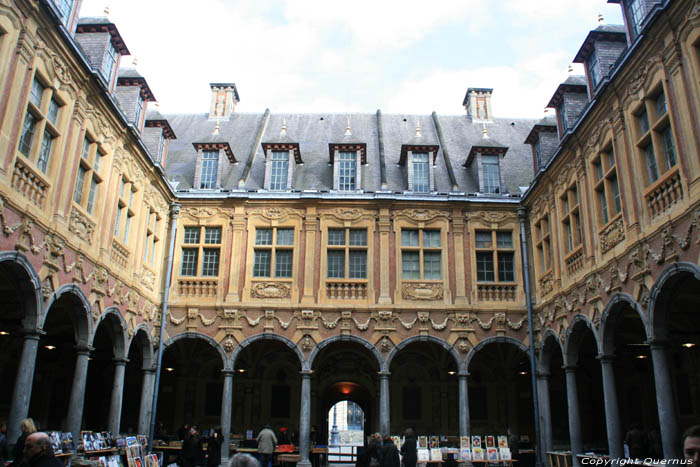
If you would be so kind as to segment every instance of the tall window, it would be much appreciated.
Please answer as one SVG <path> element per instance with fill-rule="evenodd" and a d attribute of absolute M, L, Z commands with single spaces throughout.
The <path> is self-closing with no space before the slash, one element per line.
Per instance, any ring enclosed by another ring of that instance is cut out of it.
<path fill-rule="evenodd" d="M 107 45 L 104 54 L 101 69 L 103 76 L 108 83 L 111 83 L 112 78 L 114 69 L 116 65 L 118 56 L 117 51 L 111 41 Z"/>
<path fill-rule="evenodd" d="M 221 227 L 186 226 L 184 229 L 182 255 L 181 275 L 186 276 L 195 276 L 199 274 L 206 277 L 218 276 L 220 257 L 220 251 L 222 240 L 222 231 Z"/>
<path fill-rule="evenodd" d="M 89 213 L 93 214 L 96 199 L 99 189 L 99 187 L 103 180 L 100 172 L 103 155 L 99 150 L 96 143 L 87 135 L 85 135 L 81 150 L 81 155 L 73 198 L 74 202 L 82 207 Z"/>
<path fill-rule="evenodd" d="M 567 254 L 575 249 L 582 243 L 578 188 L 575 182 L 566 191 L 560 199 L 561 205 L 561 221 L 566 237 L 565 241 Z"/>
<path fill-rule="evenodd" d="M 482 164 L 484 189 L 484 193 L 501 193 L 500 181 L 499 155 L 481 155 Z"/>
<path fill-rule="evenodd" d="M 563 97 L 562 96 L 562 101 L 559 106 L 558 108 L 559 112 L 559 116 L 561 124 L 561 130 L 562 134 L 566 132 L 568 129 L 568 122 L 565 102 Z"/>
<path fill-rule="evenodd" d="M 219 162 L 219 151 L 203 151 L 202 156 L 200 179 L 200 189 L 212 189 L 217 188 L 218 162 Z"/>
<path fill-rule="evenodd" d="M 357 189 L 356 182 L 356 176 L 357 160 L 356 152 L 352 151 L 353 152 L 339 152 L 337 164 L 339 164 L 338 171 L 338 190 L 343 191 L 352 191 Z"/>
<path fill-rule="evenodd" d="M 591 82 L 592 88 L 593 89 L 597 88 L 598 84 L 599 84 L 601 75 L 600 72 L 598 57 L 595 47 L 591 53 L 586 62 L 587 67 Z"/>
<path fill-rule="evenodd" d="M 477 271 L 477 281 L 481 281 L 490 282 L 498 280 L 500 282 L 510 282 L 515 280 L 514 271 L 514 251 L 512 233 L 511 231 L 496 231 L 484 230 L 475 232 L 476 261 Z"/>
<path fill-rule="evenodd" d="M 294 228 L 257 228 L 255 232 L 255 240 L 253 274 L 254 277 L 266 277 L 291 278 L 293 273 L 293 260 Z"/>
<path fill-rule="evenodd" d="M 644 19 L 644 9 L 643 0 L 626 0 L 625 3 L 626 16 L 633 38 L 637 37 L 640 31 L 641 24 Z"/>
<path fill-rule="evenodd" d="M 535 224 L 535 243 L 538 268 L 539 275 L 542 275 L 551 269 L 552 265 L 551 233 L 550 230 L 549 215 L 545 215 Z"/>
<path fill-rule="evenodd" d="M 402 278 L 409 280 L 438 280 L 442 278 L 441 257 L 442 250 L 441 245 L 441 230 L 413 229 L 403 229 L 401 232 L 401 246 Z"/>
<path fill-rule="evenodd" d="M 621 196 L 618 181 L 616 161 L 615 155 L 612 144 L 609 144 L 593 162 L 595 181 L 594 186 L 599 227 L 604 226 L 621 211 Z"/>
<path fill-rule="evenodd" d="M 430 190 L 429 153 L 412 153 L 413 173 L 413 192 L 428 193 Z"/>
<path fill-rule="evenodd" d="M 153 265 L 155 261 L 155 254 L 158 243 L 160 239 L 159 231 L 160 223 L 160 219 L 157 213 L 153 211 L 149 208 L 148 213 L 145 236 L 143 262 L 148 264 Z"/>
<path fill-rule="evenodd" d="M 271 156 L 270 179 L 270 190 L 277 191 L 283 191 L 287 189 L 288 183 L 289 157 L 289 151 L 273 151 Z"/>
<path fill-rule="evenodd" d="M 327 277 L 337 279 L 367 279 L 367 229 L 330 228 L 328 232 L 327 263 Z"/>
<path fill-rule="evenodd" d="M 33 161 L 41 172 L 47 173 L 55 139 L 60 135 L 58 128 L 58 120 L 62 104 L 56 100 L 51 89 L 47 88 L 35 77 L 32 83 L 28 105 L 22 127 L 18 149 L 25 157 Z"/>
<path fill-rule="evenodd" d="M 652 184 L 666 172 L 677 165 L 677 156 L 675 144 L 665 93 L 661 88 L 657 93 L 646 99 L 635 115 L 637 126 L 637 143 L 642 161 L 646 169 L 647 183 Z"/>
<path fill-rule="evenodd" d="M 114 228 L 114 236 L 128 246 L 131 225 L 135 212 L 133 208 L 135 192 L 136 190 L 132 183 L 131 183 L 123 177 L 120 182 L 119 195 L 117 202 L 117 210 Z"/>

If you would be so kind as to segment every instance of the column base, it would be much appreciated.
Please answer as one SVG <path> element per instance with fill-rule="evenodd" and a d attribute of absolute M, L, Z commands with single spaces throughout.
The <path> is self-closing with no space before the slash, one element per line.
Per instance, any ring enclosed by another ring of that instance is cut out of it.
<path fill-rule="evenodd" d="M 297 462 L 296 466 L 299 467 L 311 467 L 312 465 L 312 463 L 308 460 L 304 460 Z"/>

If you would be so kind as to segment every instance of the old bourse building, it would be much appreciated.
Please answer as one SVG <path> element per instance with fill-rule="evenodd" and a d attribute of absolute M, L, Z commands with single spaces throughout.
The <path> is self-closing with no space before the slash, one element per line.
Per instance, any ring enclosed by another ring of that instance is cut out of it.
<path fill-rule="evenodd" d="M 601 25 L 591 31 L 573 60 L 584 64 L 585 76 L 569 75 L 545 105 L 556 110 L 541 120 L 500 118 L 491 101 L 492 88 L 467 88 L 463 115 L 239 113 L 239 91 L 233 83 L 211 83 L 211 99 L 198 114 L 161 116 L 145 77 L 119 63 L 129 51 L 115 24 L 103 17 L 79 18 L 80 0 L 0 0 L 0 381 L 0 417 L 8 420 L 8 439 L 17 439 L 20 420 L 31 415 L 43 428 L 77 432 L 88 429 L 149 433 L 154 390 L 158 391 L 157 419 L 171 432 L 184 422 L 221 427 L 227 436 L 269 424 L 288 426 L 299 433 L 302 464 L 308 462 L 309 429 L 316 424 L 324 437 L 330 406 L 345 399 L 363 408 L 365 431 L 398 434 L 408 425 L 427 435 L 502 434 L 509 427 L 544 451 L 566 447 L 577 453 L 598 448 L 620 458 L 624 433 L 633 423 L 661 433 L 664 457 L 678 457 L 680 432 L 700 417 L 700 54 L 700 3 L 695 0 L 608 0 L 622 7 L 625 25 Z"/>

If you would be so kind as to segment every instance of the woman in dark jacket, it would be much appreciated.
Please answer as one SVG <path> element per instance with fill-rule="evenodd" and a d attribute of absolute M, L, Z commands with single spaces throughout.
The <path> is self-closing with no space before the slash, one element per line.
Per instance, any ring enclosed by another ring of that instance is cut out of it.
<path fill-rule="evenodd" d="M 406 428 L 404 443 L 401 448 L 401 453 L 404 467 L 416 467 L 417 459 L 417 442 L 413 428 Z"/>
<path fill-rule="evenodd" d="M 217 428 L 214 432 L 212 436 L 208 439 L 207 452 L 207 463 L 208 467 L 218 467 L 221 463 L 221 448 L 223 441 L 223 437 L 221 431 Z"/>
<path fill-rule="evenodd" d="M 368 462 L 371 467 L 378 467 L 380 464 L 381 455 L 382 439 L 381 435 L 378 433 L 374 433 L 370 438 L 368 449 L 368 454 L 369 458 Z"/>
<path fill-rule="evenodd" d="M 381 467 L 400 467 L 400 461 L 399 452 L 396 446 L 389 435 L 385 435 L 383 444 L 380 452 L 381 457 L 380 464 Z"/>
<path fill-rule="evenodd" d="M 202 465 L 202 443 L 195 426 L 189 428 L 190 429 L 183 442 L 180 457 L 180 461 L 177 463 L 182 467 L 192 467 Z"/>

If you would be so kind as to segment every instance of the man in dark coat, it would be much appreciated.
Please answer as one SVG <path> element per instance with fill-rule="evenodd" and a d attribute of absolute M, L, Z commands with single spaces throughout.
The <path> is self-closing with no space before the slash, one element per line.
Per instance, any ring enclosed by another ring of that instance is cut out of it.
<path fill-rule="evenodd" d="M 400 461 L 399 452 L 396 446 L 389 435 L 384 435 L 383 442 L 380 457 L 380 467 L 400 467 Z"/>
<path fill-rule="evenodd" d="M 207 467 L 218 467 L 221 463 L 221 449 L 223 438 L 221 431 L 217 428 L 211 437 L 209 437 L 207 447 Z"/>
<path fill-rule="evenodd" d="M 36 432 L 27 436 L 23 450 L 24 459 L 29 467 L 64 467 L 63 461 L 55 457 L 49 436 L 45 433 L 41 432 Z"/>
<path fill-rule="evenodd" d="M 404 443 L 401 448 L 401 453 L 404 467 L 416 467 L 417 459 L 417 442 L 414 430 L 410 427 L 406 429 Z"/>
<path fill-rule="evenodd" d="M 191 426 L 184 440 L 182 446 L 179 465 L 182 467 L 193 467 L 198 465 L 202 465 L 202 443 L 195 426 Z"/>

